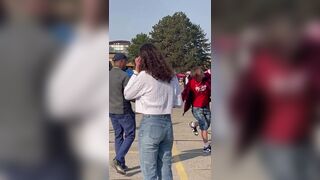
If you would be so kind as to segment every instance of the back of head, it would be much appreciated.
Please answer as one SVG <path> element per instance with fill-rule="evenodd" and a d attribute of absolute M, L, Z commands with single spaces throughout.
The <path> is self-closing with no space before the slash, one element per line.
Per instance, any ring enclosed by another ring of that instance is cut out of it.
<path fill-rule="evenodd" d="M 122 53 L 117 53 L 113 58 L 114 66 L 119 68 L 124 69 L 126 68 L 127 61 L 128 59 L 126 55 Z"/>
<path fill-rule="evenodd" d="M 204 73 L 202 69 L 200 69 L 202 68 L 198 66 L 193 68 L 192 67 L 191 73 L 191 77 L 198 81 L 201 81 L 204 77 Z"/>
<path fill-rule="evenodd" d="M 141 64 L 141 70 L 143 70 L 147 73 L 153 76 L 155 79 L 166 82 L 170 82 L 172 78 L 174 75 L 174 73 L 172 69 L 166 61 L 163 55 L 162 54 L 153 44 L 148 43 L 143 45 L 142 45 L 140 49 L 140 56 L 142 61 Z"/>

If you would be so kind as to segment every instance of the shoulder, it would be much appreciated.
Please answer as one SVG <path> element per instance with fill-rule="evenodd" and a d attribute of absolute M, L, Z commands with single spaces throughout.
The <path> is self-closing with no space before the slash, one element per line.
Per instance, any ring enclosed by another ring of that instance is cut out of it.
<path fill-rule="evenodd" d="M 189 78 L 189 83 L 192 84 L 194 84 L 195 80 L 196 79 L 191 78 L 190 80 Z"/>
<path fill-rule="evenodd" d="M 140 78 L 144 78 L 142 79 L 153 77 L 151 75 L 144 71 L 141 71 L 137 76 L 140 80 Z"/>
<path fill-rule="evenodd" d="M 127 75 L 127 73 L 118 68 L 112 68 L 110 71 L 110 75 L 113 75 L 122 77 L 126 77 Z"/>
<path fill-rule="evenodd" d="M 109 72 L 110 77 L 111 76 L 115 76 L 117 73 L 118 75 L 117 68 L 112 68 Z"/>
<path fill-rule="evenodd" d="M 142 71 L 137 75 L 141 76 L 145 76 L 150 75 L 144 71 Z"/>

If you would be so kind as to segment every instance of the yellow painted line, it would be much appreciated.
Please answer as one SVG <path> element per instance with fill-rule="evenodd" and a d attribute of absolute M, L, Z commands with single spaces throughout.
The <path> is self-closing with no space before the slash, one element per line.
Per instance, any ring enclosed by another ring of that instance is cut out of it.
<path fill-rule="evenodd" d="M 184 167 L 179 157 L 179 154 L 181 154 L 174 144 L 173 147 L 172 152 L 175 159 L 174 159 L 176 163 L 175 164 L 176 169 L 179 177 L 180 177 L 180 180 L 188 180 L 188 177 Z"/>
<path fill-rule="evenodd" d="M 177 171 L 178 175 L 180 178 L 180 180 L 188 180 L 188 177 L 184 167 L 179 157 L 179 153 L 180 155 L 181 153 L 176 147 L 174 143 L 173 147 L 172 152 L 175 159 L 173 160 L 177 163 L 175 163 L 175 167 Z M 137 154 L 140 152 L 136 151 L 129 151 L 128 154 Z M 115 154 L 115 151 L 109 151 L 109 153 L 114 154 Z"/>

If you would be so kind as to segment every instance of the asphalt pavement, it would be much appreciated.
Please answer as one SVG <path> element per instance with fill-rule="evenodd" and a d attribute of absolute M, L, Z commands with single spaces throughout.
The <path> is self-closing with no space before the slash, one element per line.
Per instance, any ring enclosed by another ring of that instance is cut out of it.
<path fill-rule="evenodd" d="M 200 135 L 196 136 L 192 133 L 191 129 L 188 124 L 188 123 L 194 119 L 191 112 L 187 112 L 183 117 L 182 114 L 182 109 L 174 109 L 172 116 L 172 120 L 174 131 L 174 146 L 172 151 L 173 153 L 173 164 L 172 168 L 173 172 L 173 180 L 208 180 L 212 179 L 211 174 L 211 154 L 206 154 L 202 152 L 203 144 Z M 109 172 L 110 180 L 143 180 L 142 175 L 140 170 L 139 161 L 138 143 L 138 139 L 136 138 L 131 148 L 126 157 L 126 163 L 129 168 L 126 176 L 116 173 L 115 169 L 110 166 Z M 109 121 L 110 129 L 109 128 L 110 139 L 109 143 L 110 153 L 110 159 L 113 159 L 115 156 L 114 143 L 114 132 L 112 126 L 111 121 Z M 141 115 L 136 115 L 137 127 L 138 132 L 141 119 Z"/>

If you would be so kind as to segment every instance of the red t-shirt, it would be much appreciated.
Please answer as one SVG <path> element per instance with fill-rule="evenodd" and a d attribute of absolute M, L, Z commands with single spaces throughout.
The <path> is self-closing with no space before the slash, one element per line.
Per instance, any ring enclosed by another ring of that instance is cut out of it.
<path fill-rule="evenodd" d="M 201 107 L 199 108 L 205 107 L 209 107 L 210 98 L 211 94 L 211 85 L 210 81 L 205 78 L 203 81 L 199 82 L 198 83 L 195 79 L 191 79 L 189 82 L 190 90 L 192 91 L 193 95 L 193 107 Z"/>
<path fill-rule="evenodd" d="M 283 64 L 283 60 L 277 58 L 268 53 L 262 53 L 255 57 L 254 70 L 254 77 L 256 84 L 266 98 L 266 119 L 262 134 L 264 139 L 275 142 L 287 143 L 294 142 L 307 136 L 310 129 L 311 122 L 310 121 L 310 102 L 308 96 L 308 80 L 309 80 L 307 72 L 303 67 L 294 67 L 289 65 Z"/>

